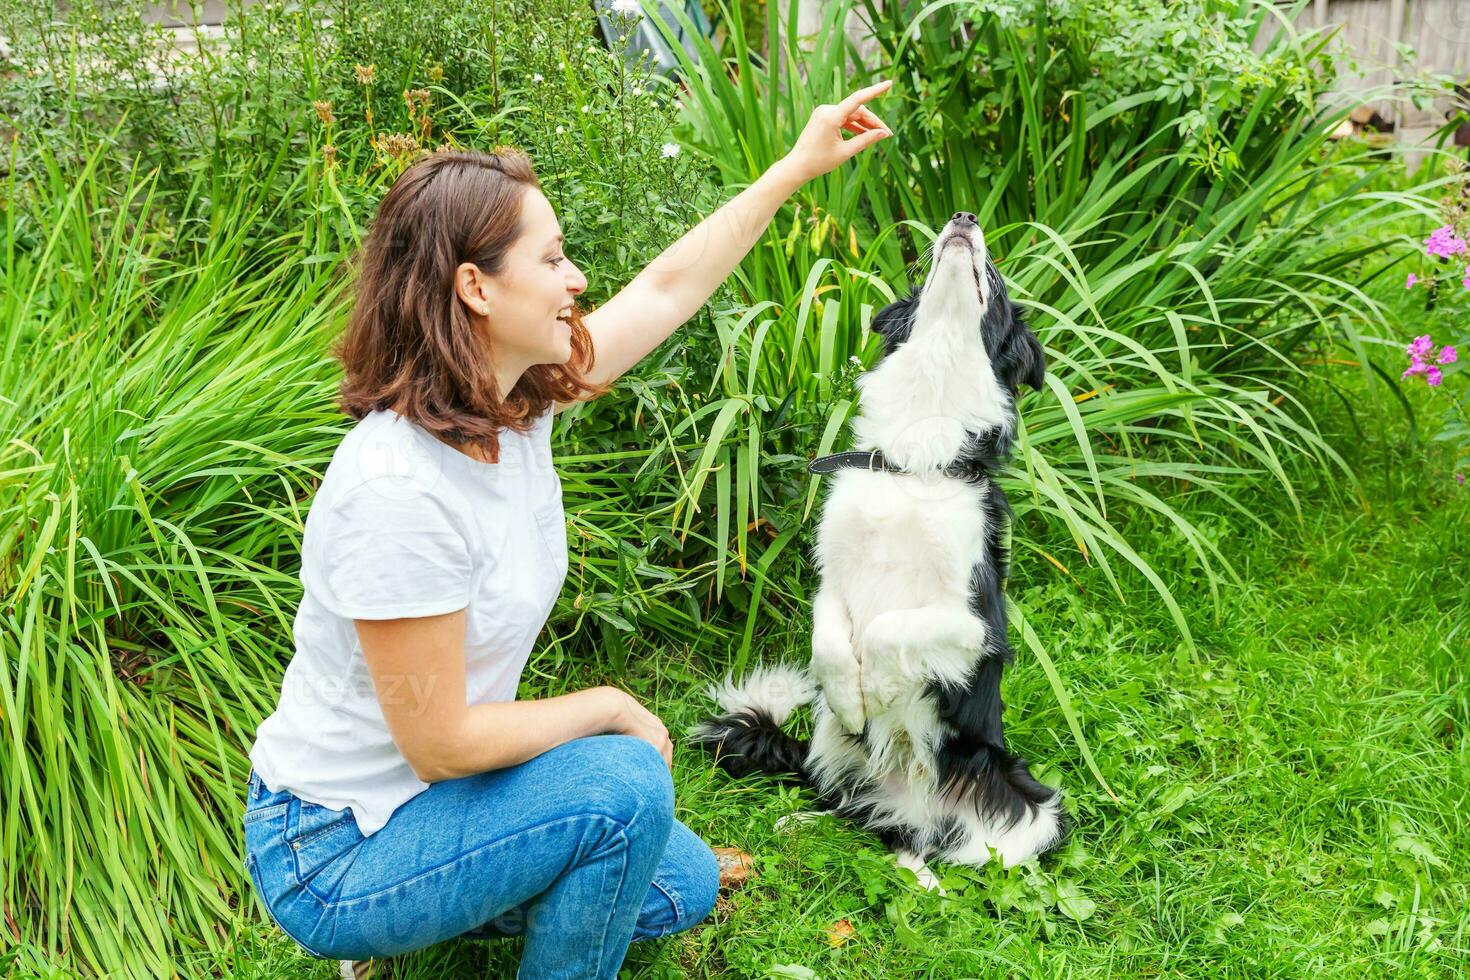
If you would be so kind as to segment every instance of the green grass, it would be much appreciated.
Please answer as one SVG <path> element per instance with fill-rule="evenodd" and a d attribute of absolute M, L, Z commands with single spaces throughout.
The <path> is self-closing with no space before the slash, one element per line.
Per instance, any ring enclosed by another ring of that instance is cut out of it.
<path fill-rule="evenodd" d="M 1012 872 L 941 867 L 951 896 L 941 899 L 918 890 L 871 835 L 827 818 L 795 836 L 773 830 L 776 819 L 809 806 L 809 795 L 762 780 L 732 781 L 691 750 L 676 747 L 677 815 L 713 843 L 743 846 L 759 856 L 760 876 L 693 932 L 631 950 L 624 975 L 636 977 L 1287 976 L 1454 976 L 1470 948 L 1470 845 L 1463 834 L 1470 783 L 1470 689 L 1466 675 L 1470 492 L 1449 480 L 1443 448 L 1405 449 L 1406 424 L 1390 418 L 1357 442 L 1342 412 L 1323 411 L 1327 435 L 1362 473 L 1368 509 L 1305 466 L 1301 481 L 1302 520 L 1267 479 L 1236 493 L 1273 531 L 1196 500 L 1189 511 L 1236 564 L 1244 583 L 1224 585 L 1219 619 L 1189 547 L 1146 510 L 1121 518 L 1182 604 L 1201 652 L 1192 658 L 1148 583 L 1124 579 L 1129 605 L 1095 601 L 1111 588 L 1097 569 L 1070 569 L 1075 579 L 1031 557 L 1014 581 L 1071 695 L 1116 802 L 1088 775 L 1038 663 L 1023 651 L 1007 676 L 1008 738 L 1048 781 L 1064 784 L 1078 827 L 1066 849 Z M 679 734 L 701 717 L 707 668 L 678 649 L 637 651 L 622 680 Z M 196 969 L 247 980 L 332 975 L 330 964 L 310 961 L 276 930 L 240 921 L 235 959 Z M 447 943 L 398 961 L 415 978 L 509 976 L 520 940 Z M 604 682 L 612 672 L 593 664 L 556 680 L 528 675 L 523 697 Z M 804 623 L 759 645 L 762 657 L 803 656 Z M 828 945 L 826 929 L 845 917 L 856 931 L 840 948 Z M 1363 398 L 1357 373 L 1345 367 L 1338 383 Z"/>

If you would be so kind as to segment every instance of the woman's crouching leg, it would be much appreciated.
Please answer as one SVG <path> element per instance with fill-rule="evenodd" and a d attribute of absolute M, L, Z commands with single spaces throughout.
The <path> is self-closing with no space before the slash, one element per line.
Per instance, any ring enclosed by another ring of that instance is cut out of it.
<path fill-rule="evenodd" d="M 525 931 L 526 940 L 518 977 L 594 977 L 615 980 L 631 941 L 642 904 L 665 849 L 673 824 L 673 789 L 669 770 L 661 755 L 647 742 L 630 736 L 604 735 L 567 743 L 578 748 L 566 762 L 601 777 L 615 806 L 600 834 L 590 835 L 563 875 L 528 906 Z"/>
<path fill-rule="evenodd" d="M 689 929 L 708 918 L 715 905 L 720 881 L 720 870 L 714 853 L 705 841 L 676 819 L 673 824 L 661 859 L 641 908 L 632 938 L 636 941 L 653 939 Z"/>
<path fill-rule="evenodd" d="M 704 921 L 714 908 L 720 881 L 720 871 L 712 850 L 700 837 L 680 822 L 674 820 L 658 867 L 642 904 L 632 936 L 634 942 L 658 938 L 686 930 Z M 533 901 L 500 914 L 483 926 L 465 933 L 462 938 L 488 940 L 523 934 Z"/>
<path fill-rule="evenodd" d="M 570 741 L 518 766 L 434 784 L 394 812 L 385 828 L 363 840 L 353 827 L 351 847 L 338 847 L 337 835 L 318 833 L 297 837 L 288 817 L 266 822 L 280 834 L 278 886 L 266 889 L 271 910 L 283 927 L 318 956 L 354 959 L 401 954 L 476 930 L 517 906 L 527 909 L 520 977 L 565 976 L 616 977 L 673 825 L 673 783 L 663 757 L 647 742 L 630 736 L 602 735 Z"/>

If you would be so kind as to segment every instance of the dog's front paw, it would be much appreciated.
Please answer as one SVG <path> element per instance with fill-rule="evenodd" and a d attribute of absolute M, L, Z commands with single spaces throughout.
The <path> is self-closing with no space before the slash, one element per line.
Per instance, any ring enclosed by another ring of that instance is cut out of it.
<path fill-rule="evenodd" d="M 863 634 L 862 674 L 861 685 L 863 699 L 871 710 L 885 710 L 912 688 L 905 668 L 910 627 L 902 613 L 882 613 L 873 619 Z"/>
<path fill-rule="evenodd" d="M 818 629 L 813 636 L 813 653 L 810 670 L 812 675 L 817 681 L 827 705 L 843 729 L 852 734 L 860 733 L 866 720 L 862 702 L 860 668 L 848 636 L 831 629 Z"/>
<path fill-rule="evenodd" d="M 826 704 L 842 729 L 851 735 L 860 733 L 865 723 L 865 713 L 863 707 L 860 678 L 856 661 L 848 659 L 824 659 L 813 659 L 812 672 L 817 678 Z"/>
<path fill-rule="evenodd" d="M 823 692 L 827 705 L 845 733 L 856 735 L 861 733 L 866 722 L 866 717 L 862 700 L 857 686 L 853 685 L 850 689 L 834 697 L 831 693 Z"/>

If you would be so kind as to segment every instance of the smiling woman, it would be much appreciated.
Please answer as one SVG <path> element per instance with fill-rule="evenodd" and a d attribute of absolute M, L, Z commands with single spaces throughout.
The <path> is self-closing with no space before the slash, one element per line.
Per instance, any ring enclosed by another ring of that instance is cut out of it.
<path fill-rule="evenodd" d="M 425 157 L 403 173 L 381 202 L 361 258 L 356 303 L 346 335 L 335 352 L 346 368 L 340 403 L 356 419 L 390 406 L 445 443 L 469 448 L 478 457 L 495 461 L 502 427 L 525 433 L 552 402 L 599 396 L 608 386 L 586 380 L 595 352 L 574 297 L 586 289 L 586 279 L 561 250 L 562 232 L 527 156 L 506 147 L 497 152 L 445 151 Z"/>
<path fill-rule="evenodd" d="M 887 87 L 878 85 L 818 110 L 792 153 L 663 253 L 612 299 L 585 317 L 576 300 L 587 280 L 563 251 L 564 234 L 523 153 L 436 152 L 407 168 L 382 200 L 364 247 L 348 335 L 335 349 L 345 368 L 340 405 L 357 421 L 335 452 L 308 512 L 302 546 L 303 596 L 278 706 L 257 730 L 244 818 L 247 870 L 261 900 L 283 930 L 313 955 L 357 960 L 419 949 L 455 937 L 524 932 L 523 975 L 614 978 L 630 942 L 691 928 L 712 910 L 722 873 L 712 848 L 673 816 L 672 743 L 662 721 L 617 687 L 599 687 L 536 700 L 516 700 L 519 678 L 567 573 L 566 521 L 550 441 L 553 411 L 599 394 L 702 306 L 753 245 L 790 192 L 886 135 L 860 102 Z"/>

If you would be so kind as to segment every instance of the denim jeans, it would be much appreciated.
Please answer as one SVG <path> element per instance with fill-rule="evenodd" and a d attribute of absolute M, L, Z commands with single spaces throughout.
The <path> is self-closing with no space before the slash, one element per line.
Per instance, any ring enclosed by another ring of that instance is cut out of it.
<path fill-rule="evenodd" d="M 673 816 L 673 785 L 664 759 L 647 741 L 627 735 L 600 735 L 571 740 L 517 766 L 434 783 L 396 810 L 382 829 L 364 838 L 348 810 L 334 810 L 267 787 L 252 768 L 244 817 L 247 873 L 274 922 L 309 954 L 323 958 L 359 959 L 400 954 L 456 937 L 477 938 L 525 934 L 519 978 L 615 978 L 631 942 L 664 936 L 702 922 L 714 906 L 720 874 L 711 848 Z"/>

